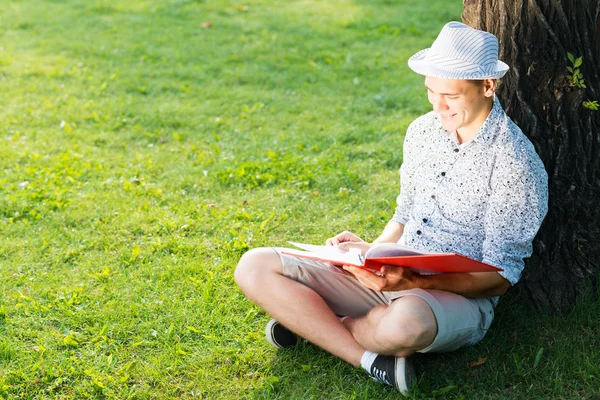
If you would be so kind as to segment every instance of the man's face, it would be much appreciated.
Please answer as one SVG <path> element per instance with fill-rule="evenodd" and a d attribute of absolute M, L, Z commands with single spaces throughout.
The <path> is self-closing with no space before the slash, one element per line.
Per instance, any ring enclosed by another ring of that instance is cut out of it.
<path fill-rule="evenodd" d="M 475 133 L 485 120 L 490 111 L 491 97 L 493 90 L 489 93 L 489 88 L 486 87 L 486 81 L 481 81 L 473 82 L 465 80 L 448 79 L 436 78 L 427 76 L 425 80 L 425 85 L 428 91 L 428 100 L 433 105 L 433 110 L 439 114 L 443 126 L 448 132 L 460 131 L 461 134 L 466 134 Z"/>

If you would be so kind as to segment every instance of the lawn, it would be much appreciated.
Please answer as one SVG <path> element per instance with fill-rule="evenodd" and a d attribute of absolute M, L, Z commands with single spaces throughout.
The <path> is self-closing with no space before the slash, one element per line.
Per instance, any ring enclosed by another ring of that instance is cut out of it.
<path fill-rule="evenodd" d="M 346 228 L 372 241 L 393 214 L 404 133 L 410 121 L 429 110 L 422 79 L 405 65 L 411 54 L 429 45 L 445 22 L 460 19 L 461 1 L 434 0 L 427 2 L 372 0 L 213 1 L 209 0 L 5 0 L 0 7 L 0 227 L 0 398 L 12 399 L 116 398 L 151 399 L 199 398 L 208 399 L 393 399 L 398 393 L 370 380 L 366 374 L 309 345 L 279 353 L 269 346 L 262 333 L 269 316 L 245 299 L 231 278 L 237 261 L 247 249 L 267 245 L 285 245 L 288 239 L 317 244 Z M 500 302 L 492 329 L 480 345 L 450 354 L 415 357 L 421 378 L 411 398 L 494 399 L 600 399 L 600 306 L 586 299 L 566 316 L 543 316 L 528 308 L 520 298 L 511 294 Z"/>

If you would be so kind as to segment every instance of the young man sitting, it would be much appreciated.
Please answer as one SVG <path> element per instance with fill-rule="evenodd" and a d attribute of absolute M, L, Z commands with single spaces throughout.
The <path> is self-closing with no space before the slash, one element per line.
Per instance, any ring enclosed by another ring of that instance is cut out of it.
<path fill-rule="evenodd" d="M 531 255 L 533 240 L 547 211 L 547 174 L 531 143 L 505 113 L 495 95 L 497 80 L 507 72 L 508 66 L 498 59 L 498 42 L 495 36 L 452 21 L 445 26 L 431 47 L 413 55 L 408 64 L 412 70 L 426 77 L 425 84 L 433 111 L 415 120 L 406 132 L 401 170 L 401 191 L 394 216 L 374 243 L 395 242 L 423 251 L 459 253 L 501 268 L 503 272 L 418 275 L 403 267 L 383 266 L 383 277 L 357 267 L 335 267 L 330 264 L 281 254 L 281 249 L 264 248 L 254 249 L 243 255 L 235 272 L 236 282 L 246 295 L 274 318 L 267 326 L 267 339 L 276 347 L 294 346 L 300 336 L 355 366 L 362 366 L 372 377 L 407 393 L 415 379 L 410 356 L 415 352 L 445 352 L 476 344 L 484 337 L 492 321 L 498 297 L 519 280 L 524 266 L 523 259 Z M 350 232 L 344 232 L 326 241 L 326 245 L 361 249 L 364 253 L 371 245 Z"/>

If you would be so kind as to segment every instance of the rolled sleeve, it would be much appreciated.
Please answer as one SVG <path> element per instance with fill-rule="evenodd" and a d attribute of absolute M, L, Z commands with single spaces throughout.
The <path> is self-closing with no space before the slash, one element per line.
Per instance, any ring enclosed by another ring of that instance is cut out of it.
<path fill-rule="evenodd" d="M 405 163 L 403 163 L 400 169 L 400 193 L 396 200 L 397 202 L 396 208 L 392 220 L 401 224 L 404 226 L 409 219 L 410 211 L 413 205 L 414 201 L 414 193 L 410 190 L 410 186 L 408 176 L 406 172 L 407 167 Z"/>
<path fill-rule="evenodd" d="M 547 212 L 548 204 L 548 198 L 547 175 L 541 163 L 531 163 L 511 160 L 506 166 L 492 176 L 492 188 L 484 223 L 485 235 L 483 246 L 483 262 L 505 269 L 499 273 L 513 285 L 519 281 L 524 267 L 524 259 L 532 255 L 532 242 Z"/>

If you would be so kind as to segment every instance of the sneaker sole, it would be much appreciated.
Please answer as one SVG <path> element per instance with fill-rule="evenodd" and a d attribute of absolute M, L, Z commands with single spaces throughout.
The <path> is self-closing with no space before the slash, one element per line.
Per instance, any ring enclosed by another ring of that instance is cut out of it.
<path fill-rule="evenodd" d="M 395 370 L 396 372 L 396 381 L 397 387 L 401 394 L 407 394 L 412 388 L 417 379 L 416 372 L 413 363 L 411 359 L 406 357 L 397 357 L 396 362 L 401 364 L 396 366 Z"/>
<path fill-rule="evenodd" d="M 274 330 L 279 323 L 276 319 L 271 319 L 267 325 L 265 329 L 265 335 L 268 342 L 274 347 L 278 349 L 284 349 L 290 347 L 294 347 L 292 346 L 286 346 L 288 347 L 283 346 L 274 340 L 275 335 L 274 334 Z"/>

